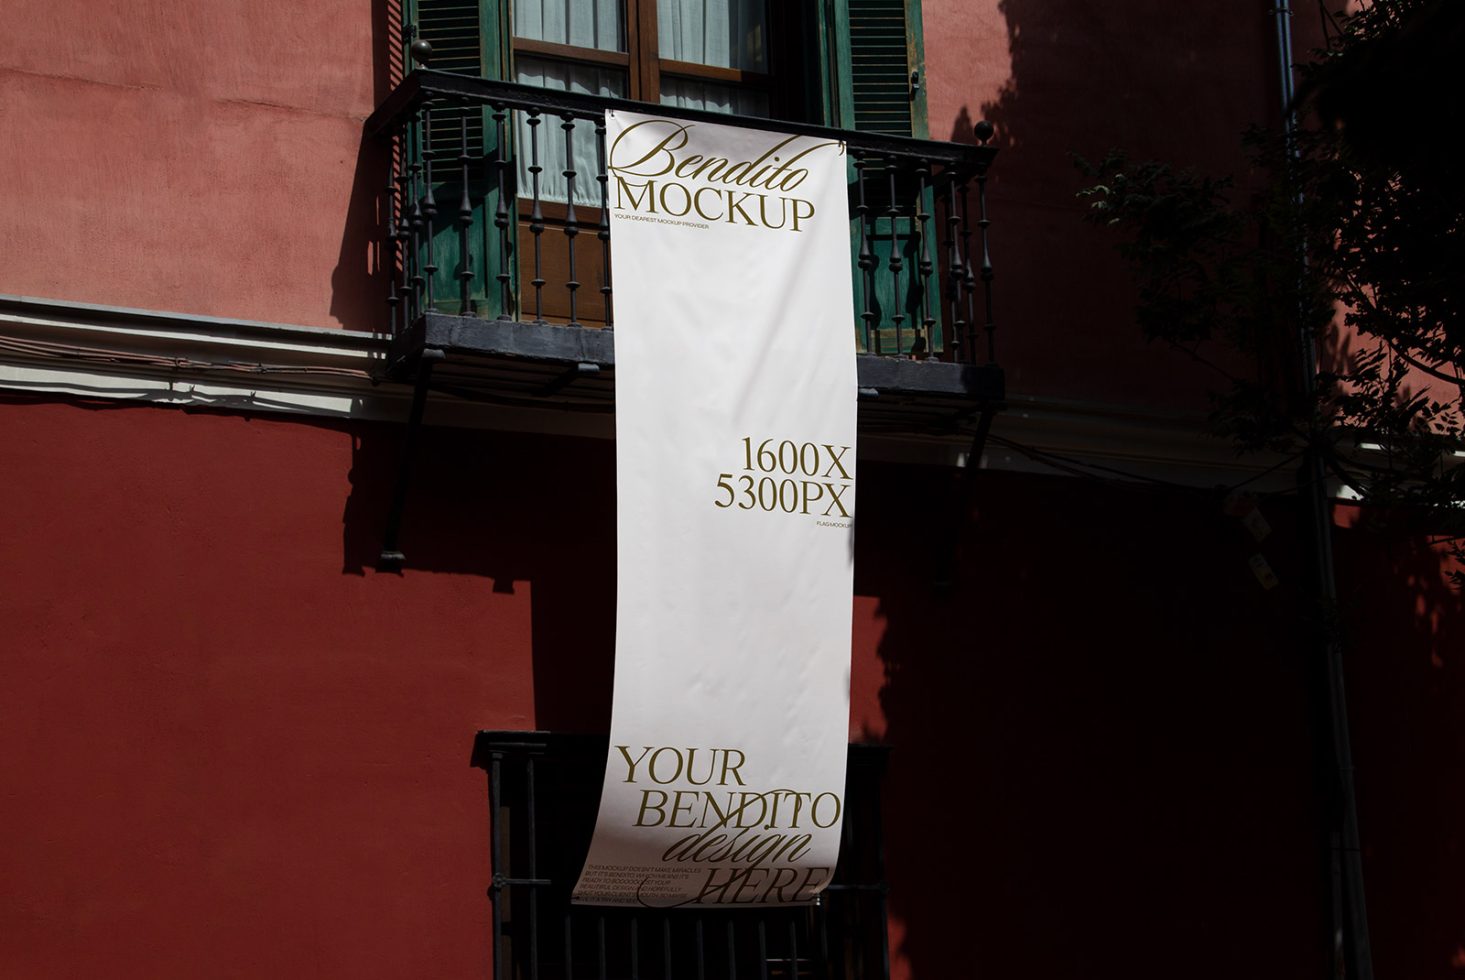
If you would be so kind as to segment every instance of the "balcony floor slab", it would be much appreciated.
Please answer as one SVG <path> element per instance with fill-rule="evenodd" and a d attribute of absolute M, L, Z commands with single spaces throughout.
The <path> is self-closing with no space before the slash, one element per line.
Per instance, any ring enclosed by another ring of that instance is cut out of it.
<path fill-rule="evenodd" d="M 425 351 L 441 352 L 431 375 L 431 389 L 471 400 L 575 411 L 614 412 L 614 330 L 427 313 L 393 341 L 388 378 L 410 383 Z M 1000 410 L 1005 394 L 1001 367 L 857 354 L 861 430 L 872 432 L 958 432 L 983 412 Z"/>

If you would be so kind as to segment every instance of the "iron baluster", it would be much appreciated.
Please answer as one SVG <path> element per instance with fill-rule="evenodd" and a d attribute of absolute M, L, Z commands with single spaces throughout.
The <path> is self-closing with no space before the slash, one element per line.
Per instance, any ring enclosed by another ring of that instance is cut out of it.
<path fill-rule="evenodd" d="M 597 933 L 598 965 L 597 980 L 608 980 L 606 934 L 606 923 L 604 914 L 597 914 Z"/>
<path fill-rule="evenodd" d="M 760 980 L 768 980 L 768 952 L 766 918 L 761 912 L 757 920 L 757 931 L 759 970 Z"/>
<path fill-rule="evenodd" d="M 855 162 L 857 181 L 857 221 L 859 232 L 859 243 L 857 264 L 861 271 L 862 285 L 862 308 L 859 318 L 863 321 L 865 350 L 879 354 L 880 350 L 878 327 L 874 324 L 875 314 L 872 308 L 874 301 L 874 272 L 876 261 L 866 231 L 870 210 L 866 200 L 865 183 L 865 170 L 869 162 L 862 158 Z"/>
<path fill-rule="evenodd" d="M 629 921 L 629 928 L 630 980 L 640 980 L 639 963 L 639 938 L 638 919 L 633 917 Z"/>
<path fill-rule="evenodd" d="M 888 921 L 888 901 L 886 883 L 885 847 L 883 819 L 878 802 L 873 802 L 864 809 L 870 816 L 872 827 L 870 837 L 875 843 L 875 881 L 880 883 L 875 892 L 877 899 L 877 922 L 882 924 Z M 890 977 L 890 951 L 888 929 L 878 928 L 880 942 L 882 977 Z M 969 465 L 975 465 L 975 461 L 970 461 Z"/>
<path fill-rule="evenodd" d="M 503 967 L 504 945 L 502 941 L 503 913 L 501 899 L 501 882 L 508 877 L 503 864 L 502 829 L 496 817 L 502 796 L 502 752 L 493 752 L 490 764 L 490 837 L 492 872 L 492 883 L 489 890 L 491 900 L 493 927 L 493 980 L 507 980 Z"/>
<path fill-rule="evenodd" d="M 931 165 L 922 159 L 917 164 L 915 171 L 917 180 L 916 210 L 912 228 L 916 236 L 917 278 L 922 332 L 924 336 L 924 351 L 914 349 L 912 353 L 923 353 L 928 356 L 936 355 L 934 332 L 935 318 L 932 314 L 929 288 L 934 267 L 929 246 L 928 223 L 931 216 L 926 207 L 926 197 Z M 918 336 L 914 344 L 919 347 L 923 340 Z"/>
<path fill-rule="evenodd" d="M 829 899 L 826 893 L 821 893 L 816 911 L 816 917 L 819 929 L 818 958 L 820 969 L 820 975 L 831 977 L 832 973 L 829 952 L 828 922 L 830 915 Z"/>
<path fill-rule="evenodd" d="M 409 321 L 414 320 L 421 311 L 424 286 L 420 262 L 423 231 L 423 218 L 421 202 L 418 192 L 418 183 L 422 170 L 423 151 L 421 138 L 420 123 L 415 120 L 410 124 L 412 150 L 410 157 L 408 192 L 411 205 L 410 216 L 410 249 L 409 253 L 411 270 L 410 285 Z"/>
<path fill-rule="evenodd" d="M 566 906 L 563 915 L 564 945 L 564 977 L 568 979 L 574 976 L 573 961 L 573 940 L 572 927 L 573 917 L 571 913 L 571 906 Z"/>
<path fill-rule="evenodd" d="M 703 917 L 699 913 L 694 921 L 694 939 L 696 955 L 696 980 L 705 980 L 705 960 L 704 927 Z"/>
<path fill-rule="evenodd" d="M 396 236 L 395 245 L 398 267 L 393 271 L 400 281 L 398 296 L 401 326 L 405 329 L 415 316 L 415 307 L 410 277 L 414 253 L 411 243 L 408 173 L 410 166 L 410 122 L 398 134 L 394 148 L 394 155 L 399 164 L 395 174 L 396 187 L 392 206 L 394 211 Z"/>
<path fill-rule="evenodd" d="M 597 150 L 597 168 L 596 179 L 600 186 L 601 204 L 597 236 L 602 246 L 602 284 L 600 288 L 603 303 L 605 328 L 613 328 L 611 295 L 612 291 L 610 261 L 610 232 L 608 220 L 608 176 L 606 164 L 606 129 L 603 115 L 595 119 L 595 139 Z"/>
<path fill-rule="evenodd" d="M 962 275 L 962 283 L 965 294 L 965 310 L 971 353 L 972 363 L 976 361 L 976 342 L 975 285 L 976 281 L 971 262 L 971 230 L 969 218 L 969 188 L 964 180 L 961 185 L 959 199 L 962 252 L 964 257 Z"/>
<path fill-rule="evenodd" d="M 978 172 L 977 179 L 979 213 L 978 222 L 982 252 L 980 275 L 983 284 L 988 363 L 995 363 L 995 326 L 991 284 L 994 275 L 990 254 L 988 229 L 990 225 L 986 195 L 987 169 L 984 165 Z M 993 126 L 982 120 L 975 128 L 976 137 L 984 146 L 993 136 Z"/>
<path fill-rule="evenodd" d="M 385 241 L 386 251 L 382 265 L 388 284 L 388 299 L 390 331 L 394 337 L 403 333 L 404 325 L 401 321 L 401 300 L 397 288 L 397 271 L 400 260 L 398 235 L 397 200 L 401 156 L 400 149 L 400 140 L 394 140 L 391 149 L 388 179 L 385 190 L 384 207 L 386 223 Z"/>
<path fill-rule="evenodd" d="M 535 760 L 531 753 L 525 760 L 527 831 L 527 853 L 529 878 L 533 881 L 528 886 L 529 913 L 528 918 L 530 980 L 538 980 L 539 970 L 538 910 L 540 889 L 538 885 L 537 832 Z"/>
<path fill-rule="evenodd" d="M 890 244 L 891 252 L 888 264 L 891 274 L 893 295 L 892 297 L 893 319 L 895 331 L 895 352 L 898 356 L 903 350 L 901 328 L 905 318 L 904 301 L 901 288 L 903 265 L 901 244 L 898 235 L 899 208 L 897 195 L 896 162 L 892 159 L 887 166 L 888 186 L 890 201 L 887 213 L 890 221 Z"/>
<path fill-rule="evenodd" d="M 959 241 L 960 218 L 957 200 L 958 187 L 954 173 L 948 172 L 947 191 L 946 240 L 949 305 L 950 318 L 948 344 L 953 352 L 953 359 L 961 359 L 964 350 L 968 349 L 965 334 L 967 322 L 962 315 L 963 305 L 961 301 L 964 278 L 964 270 Z"/>
<path fill-rule="evenodd" d="M 434 257 L 434 241 L 435 235 L 434 220 L 437 210 L 433 189 L 432 157 L 431 116 L 430 104 L 424 104 L 422 111 L 423 126 L 422 145 L 422 157 L 424 161 L 424 191 L 421 209 L 425 236 L 425 262 L 423 267 L 425 283 L 424 299 L 425 309 L 430 312 L 436 310 L 433 291 L 435 275 L 437 268 Z"/>
<path fill-rule="evenodd" d="M 494 222 L 499 234 L 499 268 L 496 279 L 500 287 L 500 310 L 498 318 L 504 320 L 513 319 L 512 277 L 510 272 L 511 250 L 510 230 L 512 211 L 509 201 L 510 193 L 507 178 L 509 162 L 505 149 L 506 143 L 506 108 L 501 102 L 492 105 L 492 115 L 495 125 L 495 174 L 497 198 Z"/>
<path fill-rule="evenodd" d="M 545 227 L 541 204 L 540 175 L 543 170 L 539 158 L 538 129 L 542 121 L 540 111 L 531 108 L 526 115 L 530 138 L 530 165 L 528 169 L 531 175 L 532 193 L 532 208 L 530 218 L 530 230 L 533 240 L 533 276 L 531 283 L 534 290 L 534 323 L 544 324 L 542 312 L 542 291 L 546 281 L 542 272 L 542 237 Z"/>
<path fill-rule="evenodd" d="M 568 279 L 566 283 L 569 301 L 569 326 L 579 326 L 577 319 L 577 291 L 581 284 L 576 277 L 576 237 L 579 231 L 575 203 L 576 190 L 575 186 L 576 174 L 573 146 L 573 137 L 575 126 L 575 117 L 569 112 L 562 114 L 562 128 L 565 134 L 566 169 L 562 172 L 567 181 L 567 206 L 564 233 L 567 240 L 568 262 Z"/>
<path fill-rule="evenodd" d="M 673 980 L 672 961 L 672 938 L 670 920 L 664 915 L 662 921 L 662 938 L 663 980 Z"/>
<path fill-rule="evenodd" d="M 459 160 L 462 189 L 458 213 L 460 266 L 458 276 L 460 282 L 459 313 L 467 316 L 471 311 L 471 281 L 474 277 L 469 233 L 472 222 L 472 205 L 469 192 L 471 159 L 468 141 L 468 109 L 460 111 L 460 147 Z"/>

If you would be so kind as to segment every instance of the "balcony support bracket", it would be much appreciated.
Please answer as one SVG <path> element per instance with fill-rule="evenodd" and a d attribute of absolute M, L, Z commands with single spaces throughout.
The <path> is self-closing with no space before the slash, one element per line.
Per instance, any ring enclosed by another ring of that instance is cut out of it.
<path fill-rule="evenodd" d="M 400 550 L 399 535 L 403 520 L 412 467 L 415 459 L 433 368 L 444 356 L 443 351 L 433 348 L 425 348 L 419 354 L 416 367 L 413 394 L 406 433 L 398 466 L 398 470 L 384 532 L 378 567 L 383 570 L 396 571 L 405 563 L 405 554 Z"/>
<path fill-rule="evenodd" d="M 950 524 L 953 533 L 944 535 L 935 562 L 935 572 L 932 585 L 937 594 L 947 598 L 954 594 L 958 552 L 962 529 L 974 511 L 977 485 L 976 478 L 994 417 L 1002 406 L 991 402 L 983 402 L 960 479 L 960 485 L 955 494 Z"/>

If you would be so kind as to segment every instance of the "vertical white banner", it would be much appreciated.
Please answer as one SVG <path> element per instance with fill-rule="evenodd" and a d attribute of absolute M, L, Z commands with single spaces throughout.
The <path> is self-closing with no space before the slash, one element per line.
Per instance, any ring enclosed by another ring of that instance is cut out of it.
<path fill-rule="evenodd" d="M 615 306 L 618 564 L 614 706 L 605 784 L 590 852 L 573 897 L 579 903 L 651 907 L 810 904 L 830 880 L 838 857 L 847 749 L 857 394 L 844 145 L 837 141 L 615 111 L 606 117 Z"/>

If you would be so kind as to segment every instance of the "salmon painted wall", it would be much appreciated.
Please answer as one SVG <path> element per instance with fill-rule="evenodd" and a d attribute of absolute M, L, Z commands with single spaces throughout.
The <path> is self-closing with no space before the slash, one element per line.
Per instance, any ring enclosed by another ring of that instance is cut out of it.
<path fill-rule="evenodd" d="M 0 157 L 7 220 L 0 224 L 0 253 L 7 257 L 0 292 L 306 325 L 380 329 L 384 292 L 376 288 L 367 235 L 374 222 L 373 195 L 385 172 L 377 155 L 362 145 L 362 123 L 386 85 L 385 5 L 328 0 L 289 7 L 258 3 L 159 4 L 143 0 L 111 2 L 34 4 L 12 11 L 0 39 Z"/>
<path fill-rule="evenodd" d="M 9 259 L 0 289 L 9 293 L 310 325 L 380 329 L 384 308 L 378 256 L 370 243 L 385 161 L 362 137 L 361 124 L 386 89 L 388 4 L 330 0 L 287 12 L 264 4 L 157 6 L 139 0 L 112 5 L 52 4 L 14 19 L 0 41 L 0 159 L 10 220 L 0 226 L 0 247 Z M 1003 151 L 992 184 L 1001 354 L 1013 392 L 1072 400 L 1120 400 L 1151 407 L 1204 406 L 1204 376 L 1169 352 L 1144 348 L 1128 314 L 1133 302 L 1107 236 L 1082 224 L 1070 151 L 1097 157 L 1112 145 L 1225 173 L 1241 165 L 1237 136 L 1244 126 L 1274 114 L 1275 62 L 1267 12 L 1181 6 L 1150 0 L 1108 6 L 1067 0 L 927 0 L 924 15 L 931 136 L 968 141 L 974 119 L 992 119 Z"/>
<path fill-rule="evenodd" d="M 7 900 L 0 904 L 0 972 L 22 976 L 483 976 L 487 970 L 486 803 L 482 774 L 467 765 L 473 732 L 483 727 L 604 731 L 608 723 L 614 599 L 612 446 L 576 440 L 429 429 L 403 540 L 412 567 L 400 576 L 372 570 L 401 432 L 395 428 L 31 401 L 8 404 L 0 437 L 0 507 L 11 518 L 0 603 L 5 710 L 0 711 Z M 1128 975 L 1257 976 L 1315 976 L 1321 913 L 1306 678 L 1279 605 L 1250 578 L 1244 533 L 1206 496 L 985 473 L 967 502 L 946 471 L 868 465 L 863 472 L 850 730 L 895 745 L 885 797 L 897 977 L 947 976 L 976 964 L 991 975 L 1100 976 L 1122 961 Z M 956 568 L 954 592 L 933 584 L 933 569 Z"/>

